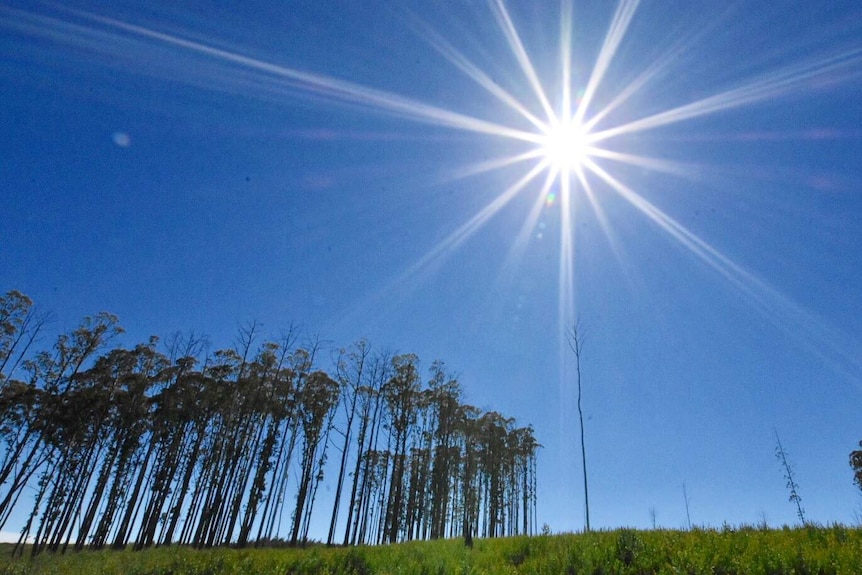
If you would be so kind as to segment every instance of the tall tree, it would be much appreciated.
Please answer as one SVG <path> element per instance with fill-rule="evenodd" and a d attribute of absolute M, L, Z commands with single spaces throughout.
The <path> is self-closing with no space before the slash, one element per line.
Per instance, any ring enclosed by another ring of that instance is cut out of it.
<path fill-rule="evenodd" d="M 388 408 L 390 428 L 395 450 L 392 455 L 393 466 L 390 478 L 390 484 L 386 507 L 383 537 L 386 542 L 395 543 L 402 527 L 402 519 L 405 471 L 407 467 L 406 459 L 408 439 L 411 427 L 416 420 L 418 402 L 420 387 L 420 378 L 418 370 L 418 358 L 413 354 L 396 355 L 392 360 L 393 375 L 382 390 Z"/>
<path fill-rule="evenodd" d="M 377 466 L 379 434 L 383 400 L 382 388 L 389 379 L 391 369 L 390 358 L 387 353 L 377 353 L 372 359 L 370 368 L 366 372 L 369 378 L 360 391 L 361 415 L 357 441 L 357 458 L 354 470 L 353 485 L 351 490 L 344 544 L 364 542 L 368 523 L 368 510 L 374 485 L 375 470 Z"/>
<path fill-rule="evenodd" d="M 799 487 L 795 479 L 795 475 L 787 454 L 782 444 L 776 429 L 775 431 L 776 445 L 775 454 L 782 468 L 786 482 L 786 486 L 789 492 L 789 501 L 795 504 L 798 518 L 803 525 L 806 524 L 804 510 L 801 505 L 801 498 L 798 492 Z"/>
<path fill-rule="evenodd" d="M 365 339 L 359 341 L 349 350 L 341 350 L 336 365 L 336 379 L 340 387 L 341 403 L 344 409 L 344 420 L 343 443 L 341 449 L 341 457 L 337 479 L 332 512 L 327 540 L 327 545 L 332 545 L 334 541 L 342 495 L 342 491 L 346 470 L 347 460 L 351 445 L 353 425 L 362 388 L 366 378 L 365 369 L 370 353 L 370 346 Z"/>
<path fill-rule="evenodd" d="M 0 391 L 8 383 L 11 376 L 26 357 L 31 346 L 38 336 L 48 319 L 48 315 L 35 312 L 30 298 L 20 292 L 13 290 L 0 297 Z"/>
<path fill-rule="evenodd" d="M 67 524 L 75 507 L 57 503 L 60 507 L 50 505 L 65 491 L 59 485 L 65 478 L 54 477 L 53 472 L 57 465 L 70 465 L 80 453 L 75 450 L 78 441 L 85 441 L 86 427 L 91 421 L 78 418 L 73 409 L 74 399 L 81 400 L 84 392 L 79 389 L 79 375 L 88 361 L 113 337 L 122 332 L 115 316 L 104 313 L 85 318 L 79 327 L 70 333 L 58 337 L 52 353 L 40 351 L 35 358 L 24 361 L 23 366 L 29 377 L 30 393 L 24 394 L 39 397 L 34 410 L 24 424 L 25 429 L 15 435 L 13 443 L 7 446 L 7 457 L 0 473 L 0 484 L 5 488 L 5 492 L 0 491 L 0 517 L 7 517 L 29 479 L 41 469 L 41 480 L 49 483 L 54 479 L 54 486 L 48 502 L 51 513 L 43 517 L 41 527 L 51 527 Z M 58 541 L 63 534 L 55 530 L 49 535 L 40 528 L 44 538 L 32 548 L 36 553 L 47 544 L 48 540 Z M 35 515 L 42 499 L 38 498 L 31 516 Z M 71 488 L 78 494 L 79 485 L 74 483 Z"/>
<path fill-rule="evenodd" d="M 297 493 L 290 542 L 295 545 L 301 538 L 304 543 L 306 539 L 311 510 L 314 502 L 313 485 L 323 479 L 323 467 L 326 455 L 327 439 L 324 435 L 328 431 L 339 397 L 339 385 L 324 372 L 316 371 L 309 376 L 300 394 L 299 409 L 303 433 L 302 459 L 300 480 Z"/>
<path fill-rule="evenodd" d="M 430 490 L 431 498 L 430 537 L 434 539 L 444 537 L 450 509 L 451 501 L 450 495 L 454 472 L 457 467 L 459 452 L 457 441 L 459 408 L 461 399 L 461 389 L 458 381 L 446 373 L 443 362 L 436 362 L 432 365 L 429 383 L 430 401 L 430 408 L 435 428 L 433 434 L 433 459 Z"/>
<path fill-rule="evenodd" d="M 580 442 L 582 458 L 583 479 L 585 507 L 585 530 L 590 532 L 590 522 L 586 456 L 584 430 L 584 421 L 582 407 L 582 394 L 580 362 L 583 343 L 583 339 L 579 332 L 579 325 L 577 321 L 568 332 L 567 337 L 568 344 L 575 357 L 576 365 L 577 399 L 577 406 L 579 418 L 580 434 Z"/>

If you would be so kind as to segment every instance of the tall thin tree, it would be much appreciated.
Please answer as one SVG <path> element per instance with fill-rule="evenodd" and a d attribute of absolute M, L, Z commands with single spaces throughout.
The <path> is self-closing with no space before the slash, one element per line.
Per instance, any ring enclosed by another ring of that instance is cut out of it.
<path fill-rule="evenodd" d="M 786 480 L 786 486 L 789 491 L 789 500 L 795 504 L 797 511 L 797 515 L 803 525 L 806 525 L 804 510 L 801 505 L 801 498 L 798 493 L 799 486 L 796 482 L 794 473 L 786 452 L 782 444 L 776 429 L 774 430 L 776 441 L 775 455 L 779 461 L 784 472 L 784 476 Z"/>
<path fill-rule="evenodd" d="M 582 408 L 582 392 L 580 362 L 583 345 L 583 338 L 579 332 L 579 323 L 577 320 L 566 335 L 568 344 L 575 356 L 576 364 L 577 398 L 577 405 L 579 418 L 580 432 L 580 440 L 582 459 L 585 506 L 585 530 L 590 532 L 590 523 L 587 472 L 585 444 L 584 424 L 584 420 Z"/>

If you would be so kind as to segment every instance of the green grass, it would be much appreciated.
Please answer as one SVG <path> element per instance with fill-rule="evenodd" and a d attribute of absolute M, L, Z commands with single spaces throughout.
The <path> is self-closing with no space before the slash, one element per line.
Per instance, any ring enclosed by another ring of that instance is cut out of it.
<path fill-rule="evenodd" d="M 594 532 L 585 534 L 506 538 L 493 540 L 476 540 L 473 549 L 466 549 L 460 540 L 407 543 L 381 547 L 237 550 L 219 549 L 200 551 L 178 547 L 154 549 L 139 553 L 110 551 L 71 553 L 64 555 L 42 555 L 33 560 L 11 558 L 11 546 L 0 547 L 0 574 L 117 575 L 363 575 L 377 573 L 398 575 L 489 574 L 641 575 L 650 574 L 719 575 L 742 574 L 764 575 L 803 574 L 832 575 L 862 573 L 862 530 L 838 526 L 772 530 L 750 528 L 682 531 L 660 530 L 647 531 L 623 530 Z"/>

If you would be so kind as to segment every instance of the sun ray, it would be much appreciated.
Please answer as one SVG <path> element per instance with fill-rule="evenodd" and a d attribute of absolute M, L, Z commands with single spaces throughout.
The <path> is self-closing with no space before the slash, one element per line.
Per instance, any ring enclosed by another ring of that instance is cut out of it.
<path fill-rule="evenodd" d="M 633 80 L 622 89 L 616 95 L 607 105 L 583 123 L 585 130 L 590 131 L 603 119 L 624 103 L 657 76 L 674 61 L 676 53 L 671 52 L 664 55 L 661 59 L 654 61 L 651 65 L 646 68 Z"/>
<path fill-rule="evenodd" d="M 560 333 L 565 333 L 566 329 L 572 325 L 575 319 L 574 282 L 574 260 L 572 214 L 571 174 L 565 173 L 560 178 L 560 217 L 561 229 L 559 258 L 558 313 Z"/>
<path fill-rule="evenodd" d="M 722 24 L 727 20 L 728 11 L 723 17 L 711 19 L 707 22 L 686 29 L 683 34 L 677 37 L 668 49 L 648 65 L 630 82 L 617 93 L 612 100 L 583 123 L 586 131 L 591 132 L 599 122 L 641 90 L 645 86 L 659 76 L 673 64 L 677 64 L 682 57 L 697 41 Z"/>
<path fill-rule="evenodd" d="M 80 18 L 106 26 L 111 30 L 118 30 L 196 54 L 231 64 L 263 74 L 261 81 L 269 79 L 272 89 L 277 87 L 271 80 L 287 81 L 292 88 L 346 102 L 358 104 L 386 113 L 428 124 L 464 131 L 534 143 L 540 139 L 537 134 L 513 128 L 411 99 L 406 97 L 328 76 L 294 69 L 141 26 L 82 11 L 68 10 Z M 68 43 L 76 38 L 57 34 L 64 29 L 76 31 L 80 42 L 87 42 L 88 38 L 106 32 L 82 26 L 70 28 L 69 24 L 57 18 L 36 17 L 39 24 L 31 27 L 29 33 Z M 20 16 L 34 16 L 24 11 L 10 8 L 2 8 L 7 12 Z"/>
<path fill-rule="evenodd" d="M 707 265 L 718 272 L 733 284 L 747 292 L 751 292 L 746 283 L 758 283 L 751 275 L 715 248 L 690 231 L 670 216 L 604 170 L 594 162 L 588 161 L 586 165 L 589 170 L 597 175 L 623 198 Z"/>
<path fill-rule="evenodd" d="M 618 47 L 625 36 L 626 31 L 640 0 L 621 0 L 617 8 L 585 89 L 584 94 L 575 112 L 575 121 L 580 124 L 585 117 L 586 112 L 591 103 L 596 91 L 612 61 Z"/>
<path fill-rule="evenodd" d="M 503 268 L 508 275 L 513 275 L 522 261 L 530 239 L 535 232 L 543 209 L 546 205 L 548 195 L 558 176 L 552 170 L 548 170 L 543 167 L 545 171 L 545 179 L 536 196 L 530 210 L 508 252 Z"/>
<path fill-rule="evenodd" d="M 704 240 L 698 236 L 660 209 L 591 161 L 587 166 L 622 197 L 704 263 L 724 277 L 729 283 L 764 308 L 764 294 L 768 294 L 770 298 L 787 302 L 787 298 L 768 286 L 761 280 Z"/>
<path fill-rule="evenodd" d="M 537 158 L 543 155 L 540 149 L 533 149 L 517 155 L 491 159 L 477 163 L 473 163 L 460 169 L 451 170 L 450 180 L 456 180 L 478 175 L 498 170 L 528 160 Z"/>
<path fill-rule="evenodd" d="M 489 93 L 518 113 L 539 130 L 543 129 L 545 124 L 534 115 L 518 100 L 495 82 L 482 70 L 433 30 L 420 20 L 417 24 L 419 28 L 419 33 L 428 44 L 437 51 L 453 65 L 459 69 Z"/>
<path fill-rule="evenodd" d="M 544 167 L 541 162 L 497 196 L 481 210 L 447 237 L 436 245 L 418 260 L 408 267 L 406 271 L 400 276 L 400 281 L 405 281 L 427 268 L 432 264 L 440 260 L 472 236 L 492 217 L 510 202 L 531 182 L 543 171 Z"/>
<path fill-rule="evenodd" d="M 554 113 L 529 57 L 522 43 L 515 27 L 502 0 L 489 0 L 492 4 L 494 15 L 508 42 L 510 48 L 514 53 L 519 64 L 547 116 L 549 122 L 556 117 Z"/>
<path fill-rule="evenodd" d="M 665 173 L 685 177 L 692 177 L 701 171 L 701 167 L 696 165 L 675 161 L 615 151 L 597 147 L 589 147 L 589 156 L 596 158 L 603 158 L 639 167 L 646 168 L 652 171 Z"/>
<path fill-rule="evenodd" d="M 756 311 L 781 330 L 792 340 L 819 357 L 835 371 L 862 390 L 862 383 L 858 375 L 862 369 L 862 361 L 848 349 L 858 348 L 858 342 L 844 334 L 838 334 L 821 317 L 787 296 L 731 259 L 595 164 L 590 162 L 587 166 L 634 207 L 656 224 L 704 263 L 722 276 L 734 288 L 744 295 L 747 301 Z"/>
<path fill-rule="evenodd" d="M 862 48 L 857 48 L 832 55 L 813 59 L 808 61 L 783 68 L 736 87 L 702 99 L 611 128 L 591 133 L 590 141 L 594 143 L 613 137 L 651 129 L 778 97 L 784 96 L 806 86 L 812 80 L 824 78 L 831 73 L 846 72 L 855 75 L 860 75 L 858 67 L 862 62 Z"/>
<path fill-rule="evenodd" d="M 572 29 L 573 9 L 572 0 L 562 0 L 561 5 L 560 53 L 562 94 L 560 115 L 571 113 L 571 73 Z"/>
<path fill-rule="evenodd" d="M 576 173 L 580 187 L 588 201 L 598 221 L 601 228 L 613 251 L 619 262 L 620 258 L 621 247 L 614 232 L 610 221 L 607 216 L 604 209 L 596 196 L 596 192 L 590 184 L 583 169 L 578 169 Z"/>
<path fill-rule="evenodd" d="M 385 285 L 367 296 L 347 313 L 340 323 L 345 324 L 352 323 L 369 310 L 379 310 L 407 292 L 411 286 L 419 282 L 437 266 L 442 264 L 458 247 L 471 237 L 495 215 L 509 203 L 546 168 L 540 161 L 528 172 L 491 201 L 471 218 L 398 274 Z"/>
<path fill-rule="evenodd" d="M 529 106 L 492 79 L 490 75 L 423 22 L 419 33 L 434 50 L 487 94 L 526 121 L 513 125 L 464 113 L 344 79 L 276 64 L 210 43 L 87 12 L 58 8 L 71 15 L 69 21 L 0 5 L 0 27 L 65 46 L 72 46 L 112 64 L 119 51 L 126 59 L 141 56 L 170 78 L 217 90 L 232 82 L 261 91 L 255 95 L 294 96 L 298 93 L 432 126 L 513 141 L 527 148 L 521 153 L 480 162 L 452 172 L 453 180 L 484 174 L 536 159 L 531 169 L 403 271 L 383 293 L 390 293 L 422 278 L 486 225 L 498 213 L 544 173 L 543 183 L 506 258 L 506 269 L 518 263 L 542 212 L 543 200 L 555 185 L 559 185 L 560 237 L 558 272 L 558 313 L 561 329 L 569 326 L 576 313 L 575 289 L 577 230 L 574 224 L 585 197 L 619 258 L 613 226 L 602 206 L 595 184 L 602 183 L 747 298 L 755 308 L 796 337 L 801 329 L 807 330 L 802 339 L 816 349 L 821 340 L 831 342 L 829 357 L 838 364 L 860 367 L 825 322 L 754 275 L 625 184 L 596 161 L 606 160 L 682 177 L 697 176 L 698 167 L 674 161 L 619 151 L 608 146 L 610 140 L 789 95 L 810 86 L 813 81 L 832 82 L 859 78 L 862 48 L 856 47 L 808 58 L 732 85 L 700 99 L 675 106 L 621 124 L 595 129 L 671 66 L 706 27 L 690 30 L 625 86 L 603 108 L 592 114 L 599 91 L 610 71 L 640 3 L 636 0 L 619 0 L 579 103 L 572 102 L 573 1 L 561 0 L 559 36 L 559 92 L 552 103 L 503 0 L 488 0 L 489 9 L 542 110 L 537 117 Z M 573 161 L 549 162 L 548 137 L 562 126 L 575 132 L 564 134 L 565 146 L 578 148 Z M 146 50 L 155 46 L 176 59 L 162 62 Z M 185 64 L 190 72 L 186 78 L 176 69 Z M 528 123 L 534 129 L 521 129 L 518 125 Z"/>

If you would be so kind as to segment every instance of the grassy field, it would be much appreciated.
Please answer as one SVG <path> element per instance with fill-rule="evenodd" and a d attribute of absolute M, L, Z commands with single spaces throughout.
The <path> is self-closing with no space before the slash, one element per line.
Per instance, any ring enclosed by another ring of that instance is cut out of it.
<path fill-rule="evenodd" d="M 620 530 L 583 534 L 509 538 L 492 540 L 476 540 L 473 549 L 468 549 L 458 540 L 407 543 L 381 547 L 284 549 L 219 549 L 200 551 L 184 548 L 160 548 L 138 553 L 105 551 L 16 559 L 11 559 L 11 546 L 0 547 L 0 574 L 135 575 L 276 575 L 331 574 L 360 575 L 376 573 L 413 575 L 475 574 L 711 574 L 862 574 L 862 530 L 838 526 L 774 530 L 749 528 L 681 531 L 660 530 L 648 531 Z"/>

